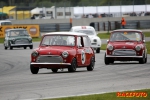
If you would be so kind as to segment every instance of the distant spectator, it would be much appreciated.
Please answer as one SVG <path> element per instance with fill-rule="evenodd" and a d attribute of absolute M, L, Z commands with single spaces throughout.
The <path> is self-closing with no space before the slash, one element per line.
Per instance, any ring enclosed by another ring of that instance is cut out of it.
<path fill-rule="evenodd" d="M 123 16 L 121 22 L 122 28 L 125 28 L 126 22 Z"/>

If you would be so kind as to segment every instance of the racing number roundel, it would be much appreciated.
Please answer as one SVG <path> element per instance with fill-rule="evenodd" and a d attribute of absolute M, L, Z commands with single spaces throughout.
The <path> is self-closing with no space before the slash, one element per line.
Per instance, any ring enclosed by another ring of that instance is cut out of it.
<path fill-rule="evenodd" d="M 81 58 L 82 64 L 84 64 L 86 59 L 86 56 L 84 51 L 82 49 L 81 54 Z"/>

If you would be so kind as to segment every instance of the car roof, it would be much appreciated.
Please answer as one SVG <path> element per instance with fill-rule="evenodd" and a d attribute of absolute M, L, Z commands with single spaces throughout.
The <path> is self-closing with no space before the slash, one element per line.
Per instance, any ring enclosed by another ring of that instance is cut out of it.
<path fill-rule="evenodd" d="M 5 31 L 9 31 L 20 30 L 27 30 L 22 28 L 18 28 L 16 29 L 8 29 Z"/>
<path fill-rule="evenodd" d="M 96 30 L 91 26 L 74 26 L 71 28 L 76 29 L 89 29 Z"/>
<path fill-rule="evenodd" d="M 133 29 L 116 29 L 118 30 L 114 30 L 111 32 L 120 31 L 134 31 L 143 32 L 141 30 Z"/>
<path fill-rule="evenodd" d="M 12 21 L 6 20 L 0 20 L 0 22 L 10 22 Z"/>
<path fill-rule="evenodd" d="M 47 35 L 69 35 L 76 36 L 74 35 L 79 36 L 87 36 L 87 35 L 83 33 L 73 32 L 51 32 L 49 33 L 44 34 Z"/>

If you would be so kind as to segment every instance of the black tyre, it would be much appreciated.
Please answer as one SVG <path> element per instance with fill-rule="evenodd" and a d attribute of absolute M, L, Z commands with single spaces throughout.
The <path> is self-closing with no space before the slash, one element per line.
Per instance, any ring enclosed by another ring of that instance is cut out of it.
<path fill-rule="evenodd" d="M 109 59 L 110 58 L 106 57 L 106 53 L 105 52 L 104 61 L 106 65 L 109 65 L 110 61 L 109 63 Z"/>
<path fill-rule="evenodd" d="M 34 65 L 30 65 L 30 70 L 32 74 L 37 74 L 39 70 L 39 68 L 37 67 L 32 66 Z"/>
<path fill-rule="evenodd" d="M 96 58 L 92 57 L 90 63 L 90 64 L 91 65 L 87 66 L 87 70 L 90 71 L 92 71 L 94 69 L 95 63 L 95 59 Z"/>
<path fill-rule="evenodd" d="M 4 49 L 7 50 L 7 48 L 8 47 L 4 46 Z"/>
<path fill-rule="evenodd" d="M 145 58 L 145 53 L 142 58 L 139 59 L 139 64 L 144 64 L 146 59 Z"/>
<path fill-rule="evenodd" d="M 59 69 L 52 69 L 51 68 L 52 72 L 56 73 L 58 70 Z"/>
<path fill-rule="evenodd" d="M 110 63 L 112 63 L 113 65 L 114 61 L 113 58 L 112 60 L 111 58 Z"/>
<path fill-rule="evenodd" d="M 12 48 L 14 47 L 10 46 L 10 50 L 14 49 Z"/>
<path fill-rule="evenodd" d="M 31 48 L 29 49 L 33 49 L 33 45 L 29 47 Z"/>
<path fill-rule="evenodd" d="M 26 47 L 25 45 L 24 49 L 28 48 Z"/>
<path fill-rule="evenodd" d="M 77 63 L 75 58 L 74 57 L 71 64 L 68 68 L 68 71 L 71 72 L 75 72 L 76 71 Z"/>
<path fill-rule="evenodd" d="M 97 48 L 96 51 L 96 53 L 100 53 L 100 48 Z"/>

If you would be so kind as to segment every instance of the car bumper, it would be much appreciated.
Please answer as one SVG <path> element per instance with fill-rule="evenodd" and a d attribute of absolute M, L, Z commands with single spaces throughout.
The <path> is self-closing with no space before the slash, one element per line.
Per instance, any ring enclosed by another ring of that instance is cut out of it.
<path fill-rule="evenodd" d="M 143 56 L 116 56 L 106 55 L 106 57 L 115 58 L 143 58 Z"/>
<path fill-rule="evenodd" d="M 94 49 L 100 48 L 101 47 L 96 45 L 92 45 L 90 46 Z"/>
<path fill-rule="evenodd" d="M 32 46 L 34 44 L 31 43 L 29 44 L 12 44 L 10 45 L 14 47 L 27 46 Z"/>
<path fill-rule="evenodd" d="M 71 65 L 71 63 L 37 63 L 32 62 L 32 63 L 29 64 L 33 65 Z"/>

